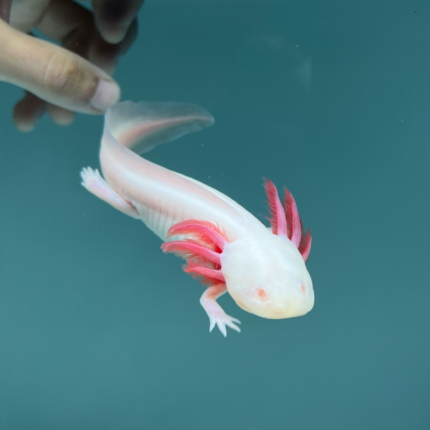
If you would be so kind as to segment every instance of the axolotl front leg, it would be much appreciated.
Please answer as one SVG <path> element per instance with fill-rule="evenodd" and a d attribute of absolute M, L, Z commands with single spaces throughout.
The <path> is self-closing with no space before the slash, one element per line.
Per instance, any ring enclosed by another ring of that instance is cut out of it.
<path fill-rule="evenodd" d="M 226 314 L 216 300 L 225 293 L 227 292 L 226 284 L 216 284 L 207 288 L 201 297 L 200 302 L 210 319 L 210 333 L 216 325 L 217 325 L 223 335 L 227 336 L 226 326 L 240 332 L 240 328 L 234 323 L 240 324 L 240 321 Z"/>
<path fill-rule="evenodd" d="M 209 222 L 196 220 L 186 220 L 172 226 L 167 233 L 167 238 L 176 237 L 181 239 L 165 242 L 162 246 L 163 251 L 173 253 L 185 259 L 187 263 L 184 267 L 184 271 L 196 278 L 199 278 L 203 284 L 209 284 L 209 286 L 202 295 L 200 301 L 210 320 L 210 332 L 217 325 L 223 335 L 227 335 L 226 326 L 240 332 L 240 328 L 235 324 L 240 324 L 240 321 L 226 314 L 216 300 L 227 291 L 226 283 L 221 270 L 221 262 L 220 255 L 222 254 L 224 247 L 228 242 L 223 231 L 213 224 Z"/>

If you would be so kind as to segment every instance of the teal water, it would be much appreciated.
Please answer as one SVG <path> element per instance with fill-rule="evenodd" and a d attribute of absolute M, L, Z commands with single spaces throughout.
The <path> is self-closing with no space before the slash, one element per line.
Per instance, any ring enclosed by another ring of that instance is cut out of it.
<path fill-rule="evenodd" d="M 315 287 L 315 308 L 303 318 L 268 321 L 243 312 L 227 295 L 219 300 L 226 312 L 242 320 L 242 334 L 230 331 L 225 340 L 218 331 L 208 334 L 209 321 L 199 303 L 201 286 L 181 271 L 181 260 L 162 254 L 159 239 L 138 221 L 126 217 L 92 196 L 80 186 L 79 170 L 86 165 L 96 167 L 103 118 L 80 116 L 69 129 L 59 128 L 44 118 L 31 134 L 19 134 L 12 125 L 10 111 L 22 90 L 1 84 L 0 123 L 2 134 L 0 165 L 1 218 L 0 247 L 0 428 L 7 430 L 135 430 L 292 429 L 297 430 L 430 429 L 429 267 L 430 99 L 430 5 L 423 1 L 362 1 L 358 4 L 333 0 L 197 1 L 148 0 L 140 14 L 140 36 L 114 75 L 123 89 L 123 99 L 196 102 L 215 115 L 215 126 L 162 147 L 147 155 L 150 160 L 206 183 L 228 195 L 259 217 L 267 212 L 262 176 L 292 189 L 305 225 L 311 227 L 314 239 L 308 267 Z"/>

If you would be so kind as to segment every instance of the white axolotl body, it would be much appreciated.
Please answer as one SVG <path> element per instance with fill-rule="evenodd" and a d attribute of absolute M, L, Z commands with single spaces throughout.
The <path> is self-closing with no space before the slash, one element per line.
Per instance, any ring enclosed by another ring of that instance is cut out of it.
<path fill-rule="evenodd" d="M 105 179 L 96 171 L 86 167 L 82 172 L 83 185 L 91 192 L 117 209 L 132 217 L 140 219 L 165 242 L 162 247 L 165 252 L 173 252 L 188 260 L 184 270 L 209 285 L 200 300 L 210 319 L 210 331 L 217 324 L 222 333 L 226 336 L 226 325 L 240 332 L 238 325 L 239 321 L 226 314 L 215 300 L 227 291 L 241 308 L 261 317 L 278 319 L 304 315 L 312 309 L 314 302 L 313 286 L 305 262 L 310 252 L 311 238 L 310 231 L 302 232 L 301 223 L 293 197 L 289 191 L 285 189 L 285 209 L 281 203 L 275 187 L 268 179 L 265 184 L 271 213 L 271 225 L 269 229 L 236 202 L 216 190 L 193 179 L 166 169 L 138 156 L 158 145 L 213 124 L 212 116 L 197 105 L 181 103 L 142 103 L 122 102 L 110 108 L 106 115 L 100 153 L 101 168 Z"/>

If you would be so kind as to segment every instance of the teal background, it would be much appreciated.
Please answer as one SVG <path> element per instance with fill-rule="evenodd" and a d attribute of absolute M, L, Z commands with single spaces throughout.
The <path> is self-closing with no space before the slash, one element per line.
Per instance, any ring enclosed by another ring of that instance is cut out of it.
<path fill-rule="evenodd" d="M 217 330 L 209 335 L 209 321 L 199 302 L 201 286 L 181 271 L 181 261 L 160 251 L 160 240 L 138 221 L 128 218 L 90 195 L 80 186 L 79 171 L 86 166 L 97 167 L 102 117 L 79 116 L 71 128 L 60 128 L 44 118 L 30 135 L 15 131 L 10 112 L 22 90 L 1 84 L 0 123 L 1 130 L 0 185 L 1 204 L 0 249 L 0 429 L 10 430 L 269 429 L 319 430 L 430 429 L 429 325 L 430 275 L 429 253 L 430 113 L 430 3 L 418 1 L 219 0 L 177 1 L 148 0 L 140 14 L 140 36 L 114 75 L 123 88 L 123 100 L 186 101 L 200 104 L 215 116 L 215 126 L 149 153 L 150 160 L 214 186 L 260 217 L 267 213 L 262 176 L 293 190 L 305 225 L 312 229 L 314 240 L 308 266 L 317 296 L 314 310 L 303 318 L 268 321 L 243 312 L 227 295 L 219 301 L 228 313 L 242 321 L 242 334 L 230 331 L 225 340 Z"/>

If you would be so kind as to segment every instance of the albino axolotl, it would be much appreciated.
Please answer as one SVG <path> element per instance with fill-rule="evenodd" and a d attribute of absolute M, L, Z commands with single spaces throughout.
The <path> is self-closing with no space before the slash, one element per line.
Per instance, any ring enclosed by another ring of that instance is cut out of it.
<path fill-rule="evenodd" d="M 181 103 L 122 102 L 110 108 L 106 114 L 100 153 L 101 168 L 105 179 L 95 170 L 84 168 L 81 173 L 83 186 L 92 193 L 127 215 L 141 220 L 164 241 L 162 251 L 174 253 L 186 259 L 185 271 L 208 285 L 200 300 L 210 320 L 210 331 L 217 325 L 225 337 L 227 326 L 239 332 L 238 320 L 227 315 L 215 300 L 228 291 L 238 305 L 244 310 L 264 318 L 277 319 L 301 316 L 310 311 L 314 304 L 313 285 L 305 264 L 311 248 L 311 235 L 309 230 L 304 233 L 293 195 L 286 189 L 284 207 L 273 183 L 265 179 L 265 187 L 269 203 L 271 227 L 267 227 L 233 200 L 216 190 L 200 182 L 157 165 L 139 156 L 156 146 L 213 124 L 214 118 L 206 111 L 197 105 Z"/>

